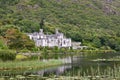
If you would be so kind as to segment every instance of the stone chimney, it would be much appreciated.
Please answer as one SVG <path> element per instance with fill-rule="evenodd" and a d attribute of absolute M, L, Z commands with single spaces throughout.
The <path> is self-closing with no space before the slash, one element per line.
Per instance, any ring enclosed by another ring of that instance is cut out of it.
<path fill-rule="evenodd" d="M 55 30 L 56 34 L 60 33 L 59 32 L 58 29 Z"/>
<path fill-rule="evenodd" d="M 43 29 L 40 29 L 40 33 L 43 33 Z"/>

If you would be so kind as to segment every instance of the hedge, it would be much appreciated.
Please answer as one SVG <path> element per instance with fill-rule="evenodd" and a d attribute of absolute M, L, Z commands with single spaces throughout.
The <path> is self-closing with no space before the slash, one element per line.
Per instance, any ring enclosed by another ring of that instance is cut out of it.
<path fill-rule="evenodd" d="M 11 60 L 15 60 L 16 56 L 16 53 L 14 51 L 8 50 L 0 50 L 0 60 L 5 61 Z"/>

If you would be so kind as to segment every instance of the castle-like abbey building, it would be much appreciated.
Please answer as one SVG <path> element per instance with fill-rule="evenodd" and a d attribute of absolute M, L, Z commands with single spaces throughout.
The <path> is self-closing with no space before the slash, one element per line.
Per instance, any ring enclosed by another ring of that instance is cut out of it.
<path fill-rule="evenodd" d="M 49 34 L 44 34 L 43 29 L 39 29 L 41 30 L 38 32 L 36 32 L 28 34 L 28 35 L 30 38 L 30 39 L 34 40 L 35 44 L 35 45 L 39 47 L 40 46 L 45 47 L 46 46 L 51 47 L 55 47 L 56 46 L 60 48 L 65 47 L 71 47 L 72 46 L 71 39 L 72 38 L 66 38 L 63 33 L 60 33 L 56 28 L 55 34 L 47 35 Z"/>

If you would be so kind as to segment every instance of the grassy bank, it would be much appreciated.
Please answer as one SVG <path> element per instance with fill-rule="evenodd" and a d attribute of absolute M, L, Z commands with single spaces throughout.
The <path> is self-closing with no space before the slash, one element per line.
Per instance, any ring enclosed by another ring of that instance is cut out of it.
<path fill-rule="evenodd" d="M 99 66 L 96 68 L 92 67 L 86 71 L 83 71 L 83 69 L 71 72 L 66 72 L 65 75 L 57 77 L 57 78 L 53 76 L 52 78 L 45 79 L 48 80 L 120 80 L 120 67 L 116 66 L 112 67 L 114 68 L 108 67 L 104 70 L 102 70 Z"/>
<path fill-rule="evenodd" d="M 114 50 L 103 50 L 97 49 L 99 50 L 76 50 L 76 52 L 84 52 L 89 53 L 87 52 L 92 53 L 116 53 L 116 51 Z"/>
<path fill-rule="evenodd" d="M 42 61 L 37 60 L 34 60 L 30 61 L 12 61 L 4 62 L 0 62 L 0 70 L 19 70 L 28 69 L 26 70 L 35 69 L 41 69 L 49 67 L 58 65 L 62 64 L 62 61 L 58 60 L 54 60 Z"/>

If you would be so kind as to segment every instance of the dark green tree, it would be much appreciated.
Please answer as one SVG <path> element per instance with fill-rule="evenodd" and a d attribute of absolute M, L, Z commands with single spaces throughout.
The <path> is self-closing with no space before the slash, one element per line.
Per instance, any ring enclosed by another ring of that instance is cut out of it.
<path fill-rule="evenodd" d="M 39 24 L 40 25 L 40 29 L 44 29 L 44 22 L 45 18 L 42 18 Z"/>

